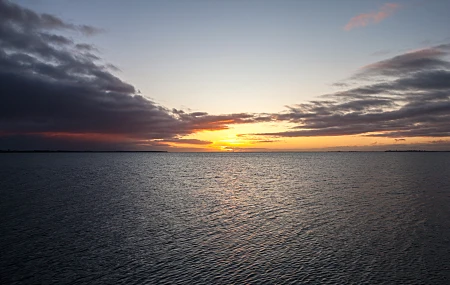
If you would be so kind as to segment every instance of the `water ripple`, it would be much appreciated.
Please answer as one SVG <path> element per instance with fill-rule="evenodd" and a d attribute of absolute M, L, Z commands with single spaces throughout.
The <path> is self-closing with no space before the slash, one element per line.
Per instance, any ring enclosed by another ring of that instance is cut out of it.
<path fill-rule="evenodd" d="M 300 153 L 244 154 L 138 154 L 126 153 L 104 154 L 0 154 L 0 202 L 1 236 L 0 284 L 324 284 L 449 284 L 450 274 L 450 153 Z"/>

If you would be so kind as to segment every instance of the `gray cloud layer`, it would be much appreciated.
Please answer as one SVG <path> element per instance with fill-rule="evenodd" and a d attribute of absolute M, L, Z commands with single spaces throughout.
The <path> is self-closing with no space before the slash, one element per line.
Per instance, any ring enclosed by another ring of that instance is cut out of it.
<path fill-rule="evenodd" d="M 121 80 L 109 71 L 118 71 L 112 64 L 102 64 L 94 46 L 83 43 L 74 43 L 72 39 L 57 33 L 59 31 L 77 31 L 89 36 L 98 33 L 100 29 L 84 25 L 74 25 L 54 16 L 46 14 L 39 14 L 5 0 L 0 0 L 0 80 L 1 84 L 0 125 L 0 148 L 47 148 L 74 148 L 74 136 L 65 138 L 64 134 L 78 134 L 78 144 L 82 149 L 97 148 L 129 148 L 138 142 L 146 141 L 145 146 L 162 145 L 160 141 L 196 144 L 207 144 L 208 142 L 192 140 L 180 140 L 180 136 L 186 135 L 196 131 L 225 129 L 229 124 L 250 123 L 261 119 L 261 115 L 245 114 L 232 114 L 216 116 L 205 113 L 187 113 L 177 110 L 170 110 L 159 105 L 138 94 L 133 86 Z M 102 136 L 112 141 L 98 141 Z"/>
<path fill-rule="evenodd" d="M 358 87 L 323 96 L 323 100 L 313 101 L 288 107 L 289 111 L 279 114 L 274 114 L 276 120 L 288 121 L 297 125 L 287 132 L 269 133 L 263 133 L 258 135 L 285 137 L 360 135 L 379 137 L 445 137 L 450 136 L 450 63 L 448 59 L 450 51 L 450 45 L 446 44 L 407 53 L 369 65 L 361 69 L 352 79 L 364 82 Z"/>

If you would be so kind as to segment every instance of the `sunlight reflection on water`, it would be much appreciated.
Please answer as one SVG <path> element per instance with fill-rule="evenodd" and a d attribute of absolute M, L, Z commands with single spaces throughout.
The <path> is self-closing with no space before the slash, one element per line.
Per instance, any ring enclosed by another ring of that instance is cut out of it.
<path fill-rule="evenodd" d="M 291 283 L 328 284 L 370 283 L 445 284 L 450 277 L 450 177 L 450 153 L 303 153 L 229 154 L 125 153 L 93 154 L 2 154 L 0 162 L 1 216 L 1 231 L 0 244 L 3 250 L 0 275 L 5 284 L 69 283 L 78 284 L 104 283 L 125 284 L 287 284 Z"/>

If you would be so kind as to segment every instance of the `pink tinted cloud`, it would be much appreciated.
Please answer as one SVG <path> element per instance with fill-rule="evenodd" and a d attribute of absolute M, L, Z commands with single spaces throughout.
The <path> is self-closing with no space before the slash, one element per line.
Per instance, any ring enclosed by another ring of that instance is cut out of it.
<path fill-rule="evenodd" d="M 366 26 L 373 23 L 378 23 L 390 16 L 401 6 L 395 3 L 386 3 L 377 11 L 366 13 L 360 14 L 354 17 L 345 25 L 344 30 L 348 31 L 354 28 Z"/>

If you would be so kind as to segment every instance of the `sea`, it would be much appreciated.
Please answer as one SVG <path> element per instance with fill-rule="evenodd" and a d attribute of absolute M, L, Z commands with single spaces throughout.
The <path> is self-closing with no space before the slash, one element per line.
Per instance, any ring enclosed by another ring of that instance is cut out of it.
<path fill-rule="evenodd" d="M 326 153 L 0 153 L 0 284 L 450 284 L 450 152 L 330 152 Z"/>

